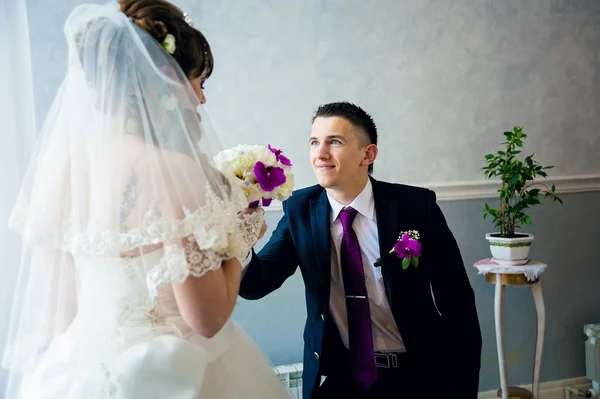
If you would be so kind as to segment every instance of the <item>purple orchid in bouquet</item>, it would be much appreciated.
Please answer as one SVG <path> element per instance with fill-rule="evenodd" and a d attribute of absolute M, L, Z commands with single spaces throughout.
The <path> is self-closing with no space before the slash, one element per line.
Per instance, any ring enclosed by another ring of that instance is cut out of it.
<path fill-rule="evenodd" d="M 286 166 L 292 166 L 290 159 L 283 155 L 282 156 L 283 151 L 274 148 L 269 144 L 268 146 L 269 150 L 275 154 L 277 161 Z"/>
<path fill-rule="evenodd" d="M 287 179 L 283 168 L 275 166 L 266 166 L 262 161 L 257 161 L 253 170 L 257 182 L 262 190 L 266 192 L 271 192 L 276 188 L 284 184 Z M 262 197 L 262 205 L 267 207 L 272 203 L 272 198 L 268 198 Z M 250 207 L 255 207 L 259 205 L 259 199 L 249 204 Z"/>
<path fill-rule="evenodd" d="M 406 232 L 401 232 L 398 240 L 390 252 L 390 254 L 395 252 L 398 257 L 402 259 L 402 267 L 405 271 L 411 264 L 415 267 L 418 267 L 421 254 L 421 244 L 418 240 L 420 237 L 418 232 L 414 230 L 411 230 Z"/>
<path fill-rule="evenodd" d="M 216 166 L 233 184 L 241 188 L 245 196 L 249 207 L 263 206 L 268 207 L 274 199 L 283 201 L 291 196 L 294 186 L 294 177 L 291 169 L 292 163 L 280 150 L 273 147 L 269 144 L 268 146 L 252 145 L 239 145 L 219 153 L 214 159 Z"/>

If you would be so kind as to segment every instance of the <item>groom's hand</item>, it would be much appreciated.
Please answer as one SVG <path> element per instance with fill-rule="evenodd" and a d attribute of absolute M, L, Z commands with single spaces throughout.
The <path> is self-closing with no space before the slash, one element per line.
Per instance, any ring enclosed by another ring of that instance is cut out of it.
<path fill-rule="evenodd" d="M 240 213 L 240 217 L 243 217 L 243 215 L 249 215 L 259 211 L 260 207 L 249 207 Z M 260 240 L 265 234 L 267 230 L 267 225 L 263 218 L 263 222 L 257 240 Z M 262 213 L 263 212 L 265 211 L 261 209 Z"/>

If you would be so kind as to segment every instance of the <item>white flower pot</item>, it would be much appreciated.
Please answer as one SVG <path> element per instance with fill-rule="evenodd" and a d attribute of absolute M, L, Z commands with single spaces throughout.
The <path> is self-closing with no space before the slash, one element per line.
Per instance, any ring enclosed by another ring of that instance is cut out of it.
<path fill-rule="evenodd" d="M 521 265 L 527 263 L 531 244 L 534 238 L 533 234 L 523 233 L 517 233 L 521 237 L 513 238 L 505 238 L 493 235 L 499 235 L 499 233 L 487 233 L 486 238 L 489 243 L 492 256 L 497 263 L 512 265 Z"/>

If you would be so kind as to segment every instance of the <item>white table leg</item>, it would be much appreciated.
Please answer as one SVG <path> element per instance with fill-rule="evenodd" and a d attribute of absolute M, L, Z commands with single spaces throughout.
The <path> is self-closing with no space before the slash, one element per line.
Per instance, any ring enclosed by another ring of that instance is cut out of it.
<path fill-rule="evenodd" d="M 504 292 L 505 288 L 502 284 L 502 275 L 498 273 L 496 276 L 495 301 L 495 323 L 497 347 L 499 367 L 501 388 L 502 390 L 502 399 L 509 399 L 508 385 L 506 373 L 506 366 L 504 356 L 503 327 Z"/>
<path fill-rule="evenodd" d="M 532 385 L 534 399 L 539 399 L 539 383 L 544 339 L 546 319 L 544 299 L 543 298 L 541 280 L 531 285 L 532 292 L 536 309 L 537 319 L 537 327 L 535 356 L 533 378 L 533 387 Z"/>

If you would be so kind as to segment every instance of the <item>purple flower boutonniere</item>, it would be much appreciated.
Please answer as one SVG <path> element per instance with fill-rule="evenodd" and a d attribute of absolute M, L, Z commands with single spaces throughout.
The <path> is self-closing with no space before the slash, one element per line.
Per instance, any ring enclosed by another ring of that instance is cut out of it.
<path fill-rule="evenodd" d="M 396 253 L 397 257 L 402 258 L 402 267 L 405 271 L 411 264 L 415 267 L 418 267 L 421 248 L 422 244 L 418 242 L 420 236 L 417 230 L 410 230 L 405 232 L 401 232 L 399 235 L 399 239 L 390 252 L 390 254 L 394 252 Z"/>

